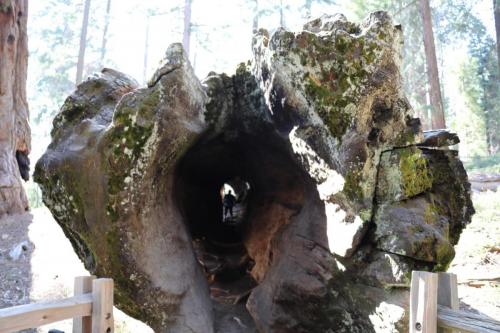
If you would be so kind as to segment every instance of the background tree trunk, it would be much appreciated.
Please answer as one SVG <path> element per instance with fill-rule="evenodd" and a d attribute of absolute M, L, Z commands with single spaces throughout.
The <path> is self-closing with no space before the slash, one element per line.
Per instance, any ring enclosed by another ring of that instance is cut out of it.
<path fill-rule="evenodd" d="M 493 0 L 494 17 L 495 21 L 496 35 L 497 54 L 498 64 L 498 68 L 499 74 L 500 76 L 500 0 Z"/>
<path fill-rule="evenodd" d="M 257 33 L 258 29 L 259 21 L 259 7 L 258 0 L 254 0 L 254 12 L 252 30 L 253 34 Z"/>
<path fill-rule="evenodd" d="M 426 59 L 427 67 L 427 73 L 429 85 L 429 90 L 431 109 L 432 107 L 431 118 L 432 128 L 435 129 L 446 128 L 445 122 L 442 98 L 439 79 L 438 69 L 432 23 L 432 19 L 429 0 L 420 0 L 420 7 L 423 23 L 423 36 Z"/>
<path fill-rule="evenodd" d="M 27 163 L 27 156 L 31 149 L 28 107 L 26 99 L 26 86 L 28 53 L 27 44 L 27 20 L 28 0 L 0 0 L 0 216 L 9 213 L 15 213 L 24 211 L 28 209 L 28 202 L 20 178 L 20 172 L 16 158 L 16 151 Z M 27 173 L 28 170 L 24 162 L 23 173 Z"/>
<path fill-rule="evenodd" d="M 280 0 L 280 5 L 279 9 L 280 13 L 280 27 L 285 27 L 285 22 L 284 13 L 283 0 Z"/>
<path fill-rule="evenodd" d="M 143 67 L 143 82 L 147 84 L 147 74 L 148 66 L 149 46 L 149 39 L 150 21 L 151 17 L 149 13 L 148 13 L 146 17 L 146 21 L 145 40 L 144 50 Z"/>
<path fill-rule="evenodd" d="M 90 0 L 85 0 L 84 10 L 83 17 L 81 33 L 80 38 L 80 43 L 78 59 L 77 67 L 76 80 L 76 84 L 78 84 L 82 81 L 83 73 L 84 62 L 86 43 L 88 23 L 89 23 Z"/>
<path fill-rule="evenodd" d="M 106 9 L 106 13 L 104 19 L 104 25 L 102 43 L 101 47 L 100 62 L 100 66 L 103 67 L 105 55 L 106 54 L 107 36 L 109 26 L 110 16 L 111 4 L 111 0 L 108 0 L 107 3 Z"/>
<path fill-rule="evenodd" d="M 183 46 L 186 53 L 189 58 L 190 45 L 191 29 L 191 8 L 192 0 L 185 0 L 184 11 L 184 21 L 183 42 Z"/>

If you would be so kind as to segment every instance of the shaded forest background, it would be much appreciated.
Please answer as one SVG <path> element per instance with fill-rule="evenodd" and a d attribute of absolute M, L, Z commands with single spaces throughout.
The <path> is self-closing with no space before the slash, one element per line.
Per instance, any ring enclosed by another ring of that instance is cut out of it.
<path fill-rule="evenodd" d="M 232 73 L 238 64 L 251 58 L 251 35 L 261 27 L 272 31 L 281 27 L 292 29 L 298 28 L 310 17 L 341 12 L 350 20 L 360 21 L 374 10 L 387 10 L 395 21 L 403 26 L 404 40 L 402 73 L 406 95 L 426 129 L 446 127 L 459 134 L 461 142 L 458 148 L 470 171 L 489 172 L 500 172 L 500 47 L 497 42 L 500 31 L 500 0 L 237 0 L 233 1 L 213 0 L 177 0 L 173 1 L 147 0 L 47 0 L 43 1 L 31 1 L 28 26 L 30 47 L 28 91 L 33 139 L 32 161 L 38 159 L 50 141 L 50 133 L 52 120 L 64 100 L 81 80 L 104 67 L 114 68 L 132 76 L 141 83 L 146 82 L 169 44 L 182 41 L 197 75 L 201 80 L 211 71 Z M 41 206 L 40 194 L 34 183 L 28 183 L 27 189 L 32 207 Z"/>

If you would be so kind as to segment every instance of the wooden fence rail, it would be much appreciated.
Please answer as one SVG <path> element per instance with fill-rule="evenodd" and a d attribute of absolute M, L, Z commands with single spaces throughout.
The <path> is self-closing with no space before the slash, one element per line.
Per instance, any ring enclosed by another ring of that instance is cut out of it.
<path fill-rule="evenodd" d="M 78 277 L 75 279 L 74 296 L 66 299 L 55 301 L 23 305 L 8 308 L 0 309 L 0 333 L 10 333 L 25 329 L 37 327 L 66 319 L 74 318 L 73 323 L 73 333 L 114 333 L 113 308 L 113 279 L 96 279 L 92 276 L 85 277 Z"/>
<path fill-rule="evenodd" d="M 412 276 L 410 298 L 410 316 L 409 333 L 436 333 L 439 327 L 439 332 L 454 333 L 496 333 L 500 332 L 500 322 L 483 315 L 479 315 L 459 310 L 459 305 L 457 283 L 457 278 L 455 274 L 447 273 L 434 273 L 417 271 L 413 271 Z"/>

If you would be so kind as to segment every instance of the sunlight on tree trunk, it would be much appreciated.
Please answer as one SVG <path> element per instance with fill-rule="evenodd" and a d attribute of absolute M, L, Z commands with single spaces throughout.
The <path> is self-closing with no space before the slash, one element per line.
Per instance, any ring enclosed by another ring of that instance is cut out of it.
<path fill-rule="evenodd" d="M 189 58 L 190 45 L 191 29 L 191 8 L 192 0 L 185 0 L 184 13 L 184 21 L 183 42 L 183 46 L 185 51 Z"/>
<path fill-rule="evenodd" d="M 108 0 L 107 3 L 106 12 L 104 20 L 104 25 L 102 42 L 100 58 L 100 66 L 102 69 L 104 62 L 104 60 L 106 52 L 106 48 L 107 40 L 108 36 L 107 35 L 109 26 L 110 16 L 111 4 L 111 0 Z"/>
<path fill-rule="evenodd" d="M 280 0 L 280 9 L 279 7 L 280 13 L 280 27 L 285 27 L 284 9 L 283 6 L 283 0 Z"/>
<path fill-rule="evenodd" d="M 420 0 L 420 6 L 423 23 L 423 36 L 427 67 L 427 71 L 429 86 L 429 92 L 431 108 L 431 121 L 433 129 L 437 129 L 446 128 L 444 114 L 442 98 L 440 87 L 438 69 L 432 23 L 432 19 L 429 0 Z"/>
<path fill-rule="evenodd" d="M 26 181 L 29 176 L 29 162 L 27 170 L 25 163 L 19 163 L 16 159 L 17 155 L 22 155 L 23 161 L 28 161 L 27 156 L 30 152 L 31 148 L 28 108 L 26 94 L 26 84 L 28 59 L 27 36 L 27 30 L 28 0 L 13 1 L 9 0 L 0 0 L 0 130 L 0 216 L 5 214 L 22 212 L 28 209 L 28 202 L 20 179 L 22 174 Z"/>
<path fill-rule="evenodd" d="M 144 49 L 143 72 L 143 82 L 147 82 L 147 71 L 148 63 L 149 43 L 149 38 L 150 22 L 150 18 L 151 18 L 150 14 L 147 14 L 146 19 L 145 41 Z"/>
<path fill-rule="evenodd" d="M 500 74 L 500 0 L 493 0 L 494 16 L 495 22 L 496 38 L 497 52 L 498 68 L 499 76 Z"/>
<path fill-rule="evenodd" d="M 83 17 L 81 33 L 80 38 L 80 43 L 78 59 L 76 77 L 76 84 L 78 84 L 82 81 L 84 64 L 85 52 L 86 45 L 87 31 L 89 20 L 90 4 L 90 0 L 85 0 L 84 10 Z"/>
<path fill-rule="evenodd" d="M 258 0 L 254 0 L 254 10 L 253 23 L 252 30 L 253 34 L 257 33 L 258 29 L 259 21 L 259 5 Z"/>

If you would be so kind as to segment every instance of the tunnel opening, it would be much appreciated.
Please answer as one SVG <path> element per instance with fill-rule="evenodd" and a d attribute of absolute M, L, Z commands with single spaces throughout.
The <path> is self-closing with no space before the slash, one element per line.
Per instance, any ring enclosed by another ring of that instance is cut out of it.
<path fill-rule="evenodd" d="M 219 134 L 207 133 L 187 151 L 177 165 L 176 172 L 175 194 L 178 207 L 192 238 L 194 250 L 198 261 L 204 271 L 209 283 L 212 300 L 221 305 L 244 305 L 246 299 L 254 287 L 261 281 L 273 260 L 272 239 L 301 209 L 304 202 L 306 183 L 310 181 L 309 176 L 300 168 L 295 159 L 289 141 L 272 130 L 255 133 L 225 131 Z M 230 190 L 234 197 L 233 217 L 225 213 L 224 200 Z"/>

